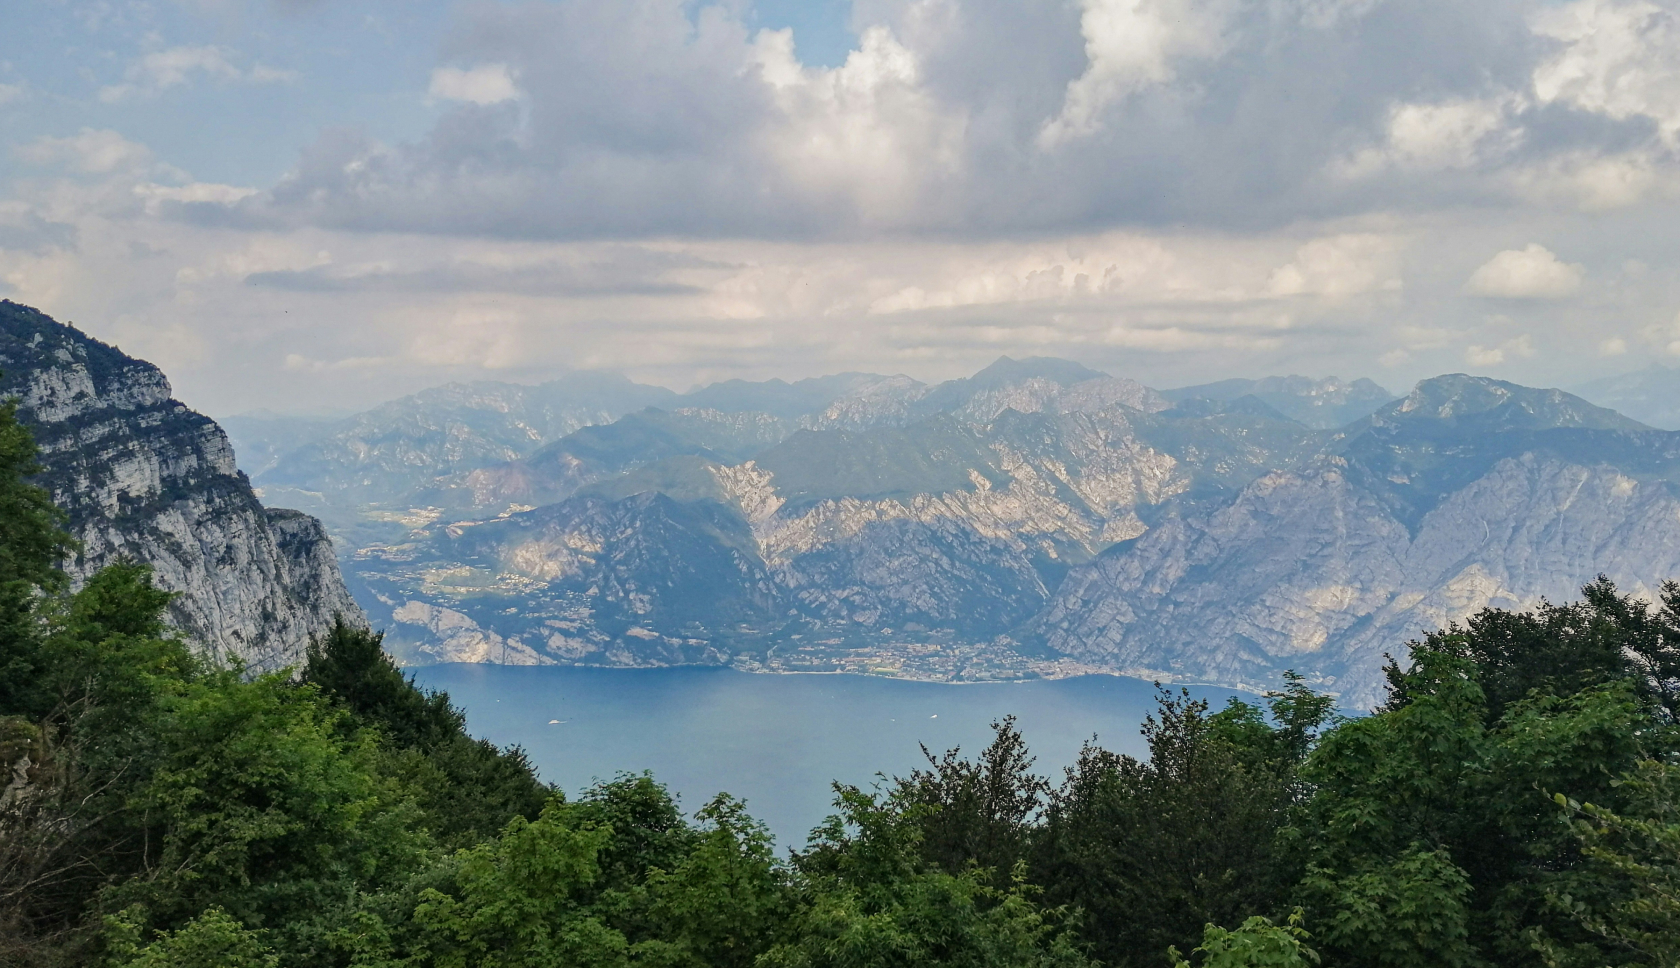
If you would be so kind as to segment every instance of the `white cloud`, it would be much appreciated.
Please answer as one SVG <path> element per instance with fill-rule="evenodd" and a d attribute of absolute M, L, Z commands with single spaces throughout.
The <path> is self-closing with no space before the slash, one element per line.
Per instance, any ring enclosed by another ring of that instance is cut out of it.
<path fill-rule="evenodd" d="M 1554 253 L 1537 243 L 1531 243 L 1523 249 L 1501 251 L 1473 272 L 1465 285 L 1465 290 L 1472 295 L 1514 299 L 1560 299 L 1571 295 L 1579 290 L 1584 274 L 1583 266 L 1563 263 Z"/>
<path fill-rule="evenodd" d="M 22 85 L 12 84 L 0 84 L 0 106 L 20 101 L 24 98 L 26 92 Z"/>
<path fill-rule="evenodd" d="M 1504 359 L 1504 352 L 1498 348 L 1488 349 L 1478 345 L 1467 346 L 1465 357 L 1466 362 L 1473 366 L 1482 367 L 1496 365 L 1502 363 Z"/>
<path fill-rule="evenodd" d="M 1680 355 L 1680 314 L 1676 314 L 1669 323 L 1649 325 L 1641 329 L 1640 336 L 1647 343 L 1673 355 Z"/>
<path fill-rule="evenodd" d="M 1399 291 L 1402 287 L 1398 264 L 1398 240 L 1386 235 L 1370 233 L 1340 235 L 1312 240 L 1299 248 L 1292 261 L 1272 272 L 1267 288 L 1268 294 L 1276 296 L 1296 296 L 1304 294 L 1337 297 L 1379 291 Z"/>
<path fill-rule="evenodd" d="M 1234 6 L 1222 0 L 1083 0 L 1081 24 L 1088 64 L 1083 75 L 1068 83 L 1061 114 L 1047 122 L 1040 133 L 1039 145 L 1050 148 L 1067 139 L 1091 133 L 1099 126 L 1105 109 L 1136 91 L 1173 81 L 1179 61 L 1217 57 L 1228 48 L 1227 26 Z"/>
<path fill-rule="evenodd" d="M 1472 345 L 1466 348 L 1465 359 L 1471 366 L 1488 367 L 1505 363 L 1508 357 L 1531 358 L 1536 354 L 1529 334 L 1524 334 L 1490 348 L 1485 348 L 1479 345 Z"/>
<path fill-rule="evenodd" d="M 147 182 L 134 186 L 134 194 L 143 200 L 148 214 L 158 215 L 167 203 L 188 204 L 204 204 L 226 206 L 257 194 L 258 190 L 254 188 L 214 183 L 194 182 L 178 185 L 163 185 Z"/>
<path fill-rule="evenodd" d="M 1512 172 L 1511 179 L 1519 197 L 1543 203 L 1561 204 L 1588 212 L 1600 212 L 1627 207 L 1651 198 L 1680 193 L 1680 179 L 1673 167 L 1643 149 L 1606 155 L 1596 151 L 1580 151 L 1563 154 Z"/>
<path fill-rule="evenodd" d="M 1628 350 L 1628 345 L 1625 339 L 1618 337 L 1602 340 L 1599 346 L 1600 355 L 1607 356 L 1617 356 L 1626 354 Z"/>
<path fill-rule="evenodd" d="M 127 139 L 115 131 L 84 129 L 76 135 L 65 137 L 42 137 L 16 150 L 23 160 L 38 165 L 61 164 L 81 173 L 107 174 L 122 170 L 141 169 L 152 162 L 152 152 L 144 145 Z"/>
<path fill-rule="evenodd" d="M 429 134 L 381 149 L 354 127 L 325 133 L 275 190 L 240 207 L 279 224 L 551 238 L 711 235 L 836 238 L 867 231 L 957 234 L 1076 232 L 1169 224 L 1237 227 L 1465 204 L 1609 210 L 1678 191 L 1676 160 L 1641 129 L 1542 106 L 1535 67 L 1572 43 L 1531 34 L 1528 4 L 1435 6 L 1370 28 L 1370 0 L 1090 0 L 1025 9 L 1009 0 L 858 0 L 858 48 L 833 69 L 800 63 L 792 30 L 753 32 L 740 4 L 670 0 L 562 0 L 550 4 L 470 4 L 442 65 L 429 76 L 430 97 L 463 109 L 518 99 L 521 110 L 441 117 Z M 1373 47 L 1416 54 L 1386 60 Z M 1543 87 L 1556 106 L 1564 87 Z"/>
<path fill-rule="evenodd" d="M 792 31 L 761 31 L 754 40 L 753 56 L 780 116 L 764 132 L 763 141 L 780 171 L 802 191 L 820 198 L 839 198 L 865 223 L 892 222 L 938 190 L 934 181 L 961 174 L 965 120 L 961 113 L 944 109 L 922 88 L 918 59 L 883 26 L 865 30 L 859 46 L 840 67 L 829 69 L 803 67 L 794 56 Z"/>
<path fill-rule="evenodd" d="M 87 56 L 74 66 L 113 83 L 112 99 L 222 85 L 202 118 L 198 99 L 162 99 L 131 119 L 167 125 L 151 147 L 190 168 L 203 140 L 177 135 L 190 123 L 240 138 L 262 129 L 265 150 L 214 153 L 217 185 L 167 170 L 147 148 L 106 130 L 29 142 L 44 130 L 21 129 L 12 197 L 0 197 L 0 288 L 80 321 L 128 319 L 134 333 L 182 324 L 203 335 L 207 355 L 176 373 L 179 387 L 229 398 L 395 393 L 495 366 L 601 365 L 680 385 L 713 376 L 792 376 L 849 368 L 954 376 L 1001 352 L 1068 355 L 1165 385 L 1287 368 L 1352 376 L 1386 367 L 1385 384 L 1464 366 L 1467 351 L 1515 378 L 1567 385 L 1617 331 L 1636 352 L 1680 343 L 1680 330 L 1642 331 L 1680 304 L 1672 263 L 1680 245 L 1680 154 L 1662 143 L 1671 30 L 1649 4 L 1553 2 L 1392 4 L 1384 0 L 856 0 L 857 49 L 825 68 L 799 61 L 807 36 L 755 29 L 738 0 L 555 0 L 467 4 L 416 81 L 438 109 L 431 130 L 413 131 L 416 118 L 357 118 L 394 63 L 358 35 L 341 38 L 358 65 L 342 103 L 289 117 L 335 124 L 296 156 L 264 118 L 230 119 L 243 85 L 284 78 L 228 46 L 141 47 L 133 64 Z M 63 102 L 63 112 L 1 111 L 58 136 L 111 109 Z M 292 172 L 254 194 L 228 164 L 297 157 Z M 1652 265 L 1645 277 L 1582 268 L 1521 239 L 1568 240 L 1567 260 L 1611 268 L 1637 256 Z M 337 380 L 284 375 L 287 352 L 339 367 Z M 1555 300 L 1518 306 L 1465 299 L 1465 293 Z M 172 353 L 162 336 L 137 351 Z M 0 79 L 38 86 L 0 64 Z"/>
<path fill-rule="evenodd" d="M 1578 0 L 1561 6 L 1545 8 L 1532 18 L 1534 33 L 1559 43 L 1559 50 L 1536 67 L 1532 74 L 1534 93 L 1543 102 L 1555 102 L 1618 119 L 1645 117 L 1654 121 L 1670 147 L 1680 143 L 1680 26 L 1673 11 L 1646 0 Z"/>
<path fill-rule="evenodd" d="M 432 72 L 428 93 L 434 98 L 486 105 L 517 99 L 520 92 L 507 66 L 499 63 L 479 65 L 471 68 L 440 67 Z"/>
<path fill-rule="evenodd" d="M 1506 96 L 1494 98 L 1462 99 L 1435 103 L 1398 103 L 1390 108 L 1382 144 L 1336 162 L 1331 171 L 1342 178 L 1366 178 L 1389 169 L 1417 172 L 1465 169 L 1509 151 L 1519 142 L 1523 131 L 1511 118 L 1520 103 L 1516 98 Z"/>
<path fill-rule="evenodd" d="M 252 83 L 274 83 L 295 79 L 295 73 L 258 64 L 247 70 L 235 65 L 233 52 L 218 46 L 178 46 L 148 53 L 129 65 L 123 82 L 101 88 L 98 93 L 99 100 L 106 103 L 118 103 L 137 96 L 148 96 L 189 83 L 196 75 L 224 81 L 240 81 Z"/>

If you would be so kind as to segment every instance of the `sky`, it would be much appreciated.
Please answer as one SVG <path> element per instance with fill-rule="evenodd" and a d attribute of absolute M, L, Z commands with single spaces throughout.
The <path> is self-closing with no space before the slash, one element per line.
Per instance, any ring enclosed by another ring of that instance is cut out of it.
<path fill-rule="evenodd" d="M 853 369 L 947 380 L 1004 356 L 1061 356 L 1159 387 L 1280 373 L 1369 377 L 1396 391 L 1437 372 L 1469 372 L 1552 387 L 1680 359 L 1680 0 L 522 0 L 31 0 L 0 4 L 0 296 L 37 307 L 166 370 L 182 400 L 209 413 L 351 409 L 450 380 L 542 381 L 575 369 L 605 369 L 679 389 L 723 378 L 796 378 Z"/>

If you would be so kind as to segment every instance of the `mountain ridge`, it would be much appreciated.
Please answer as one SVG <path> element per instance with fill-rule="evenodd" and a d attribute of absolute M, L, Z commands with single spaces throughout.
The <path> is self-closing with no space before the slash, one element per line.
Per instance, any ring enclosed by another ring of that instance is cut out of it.
<path fill-rule="evenodd" d="M 1666 503 L 1680 476 L 1680 438 L 1564 392 L 1455 373 L 1429 378 L 1398 397 L 1369 381 L 1283 377 L 1156 391 L 1069 361 L 1004 357 L 974 376 L 934 385 L 857 373 L 807 387 L 806 413 L 657 406 L 573 431 L 526 456 L 411 492 L 434 506 L 388 506 L 389 529 L 345 561 L 364 601 L 418 662 L 509 655 L 520 661 L 625 664 L 702 661 L 755 669 L 895 669 L 899 675 L 980 678 L 1104 671 L 1270 689 L 1290 666 L 1354 704 L 1375 701 L 1382 654 L 1399 652 L 1406 638 L 1492 603 L 1525 608 L 1538 596 L 1569 597 L 1575 580 L 1605 571 L 1629 588 L 1652 588 L 1680 564 L 1661 549 L 1680 542 L 1680 512 Z M 726 386 L 740 406 L 755 405 L 756 384 Z M 517 485 L 480 493 L 465 486 L 500 476 Z M 763 397 L 787 400 L 794 384 L 769 384 Z M 653 535 L 672 535 L 666 561 Z M 674 577 L 704 572 L 712 586 Z M 727 621 L 712 606 L 733 601 Z"/>

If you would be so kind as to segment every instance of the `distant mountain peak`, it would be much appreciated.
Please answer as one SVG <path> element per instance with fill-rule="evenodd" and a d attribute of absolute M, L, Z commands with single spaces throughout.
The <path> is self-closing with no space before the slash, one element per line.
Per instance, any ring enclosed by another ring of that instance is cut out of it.
<path fill-rule="evenodd" d="M 1557 389 L 1536 389 L 1490 378 L 1457 373 L 1420 381 L 1409 395 L 1374 415 L 1382 423 L 1409 423 L 1421 419 L 1475 423 L 1489 430 L 1580 428 L 1615 430 L 1644 430 L 1648 427 L 1615 411 L 1594 405 L 1581 398 Z"/>
<path fill-rule="evenodd" d="M 1180 406 L 1191 400 L 1202 399 L 1228 404 L 1245 396 L 1255 397 L 1287 418 L 1316 429 L 1334 429 L 1360 420 L 1394 399 L 1394 394 L 1369 379 L 1342 380 L 1337 377 L 1316 378 L 1299 375 L 1265 377 L 1257 380 L 1229 379 L 1218 382 L 1163 391 L 1162 397 Z"/>
<path fill-rule="evenodd" d="M 1109 378 L 1109 374 L 1092 369 L 1074 361 L 1053 357 L 1033 357 L 1017 360 L 1005 355 L 969 378 L 969 382 L 976 387 L 995 388 L 1034 379 L 1045 379 L 1064 386 L 1070 386 L 1090 380 Z"/>
<path fill-rule="evenodd" d="M 1570 391 L 1596 404 L 1607 407 L 1654 427 L 1670 430 L 1680 430 L 1680 371 L 1655 359 L 1644 368 L 1596 379 L 1570 387 Z"/>
<path fill-rule="evenodd" d="M 759 411 L 790 419 L 820 412 L 837 400 L 891 378 L 872 373 L 845 372 L 823 376 L 801 379 L 790 383 L 780 379 L 757 381 L 731 379 L 696 388 L 680 397 L 681 405 L 729 412 Z"/>

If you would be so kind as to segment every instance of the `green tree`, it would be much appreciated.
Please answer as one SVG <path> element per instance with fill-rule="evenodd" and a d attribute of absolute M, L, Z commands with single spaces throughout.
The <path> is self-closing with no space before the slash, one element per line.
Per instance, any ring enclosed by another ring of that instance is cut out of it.
<path fill-rule="evenodd" d="M 1208 703 L 1165 691 L 1143 730 L 1151 755 L 1144 762 L 1088 745 L 1052 797 L 1034 855 L 1033 875 L 1052 902 L 1084 909 L 1083 933 L 1101 959 L 1115 965 L 1161 965 L 1168 946 L 1191 947 L 1207 923 L 1233 923 L 1256 913 L 1286 910 L 1299 852 L 1280 852 L 1275 840 L 1301 790 L 1297 775 L 1300 760 L 1330 713 L 1330 703 L 1292 680 L 1289 690 L 1268 697 L 1272 713 L 1236 700 L 1218 713 L 1209 713 Z"/>
<path fill-rule="evenodd" d="M 42 595 L 63 590 L 67 580 L 56 566 L 74 545 L 63 529 L 66 515 L 53 505 L 50 494 L 29 482 L 29 476 L 39 472 L 34 442 L 27 429 L 17 421 L 15 401 L 0 402 L 0 716 L 34 713 L 33 691 L 40 671 L 35 608 Z"/>
<path fill-rule="evenodd" d="M 378 752 L 370 736 L 344 739 L 336 714 L 311 687 L 297 687 L 280 673 L 247 680 L 234 671 L 220 671 L 190 683 L 180 696 L 170 698 L 157 728 L 158 758 L 145 783 L 131 796 L 130 810 L 144 824 L 149 848 L 143 872 L 110 891 L 109 904 L 142 906 L 151 927 L 175 930 L 200 911 L 216 905 L 269 940 L 293 963 L 303 963 L 326 949 L 326 937 L 353 902 L 357 892 L 401 883 L 427 862 L 429 845 L 417 830 L 420 814 L 401 788 L 377 772 Z"/>
<path fill-rule="evenodd" d="M 1603 575 L 1583 588 L 1581 601 L 1557 606 L 1545 600 L 1528 612 L 1486 608 L 1464 623 L 1430 633 L 1410 650 L 1454 656 L 1473 663 L 1483 692 L 1486 718 L 1491 722 L 1503 714 L 1505 707 L 1536 692 L 1564 697 L 1594 685 L 1623 680 L 1636 682 L 1666 720 L 1673 723 L 1680 712 L 1680 585 L 1670 580 L 1662 585 L 1659 608 L 1619 592 Z M 1386 708 L 1398 708 L 1410 700 L 1413 690 L 1407 672 L 1394 662 L 1386 670 L 1392 694 Z"/>
<path fill-rule="evenodd" d="M 426 814 L 427 825 L 446 847 L 469 846 L 494 836 L 515 816 L 536 819 L 553 790 L 540 781 L 522 749 L 503 749 L 467 734 L 464 714 L 450 703 L 447 693 L 421 690 L 383 651 L 381 634 L 346 624 L 340 617 L 327 635 L 310 645 L 302 678 L 348 712 L 345 727 L 377 729 L 385 738 L 383 771 L 403 779 Z"/>
<path fill-rule="evenodd" d="M 1261 916 L 1250 917 L 1236 930 L 1227 930 L 1212 924 L 1205 925 L 1202 943 L 1191 953 L 1202 955 L 1198 968 L 1307 968 L 1320 962 L 1317 953 L 1305 944 L 1311 937 L 1301 926 L 1302 914 L 1298 908 L 1290 917 L 1287 924 L 1280 926 Z M 1191 962 L 1183 959 L 1176 948 L 1170 948 L 1169 958 L 1175 968 L 1191 968 Z"/>
<path fill-rule="evenodd" d="M 1323 940 L 1338 953 L 1339 963 L 1397 968 L 1469 968 L 1483 963 L 1471 940 L 1470 884 L 1466 873 L 1454 865 L 1447 851 L 1429 851 L 1415 844 L 1390 863 L 1365 864 L 1357 873 L 1341 875 L 1315 868 L 1305 885 L 1329 916 L 1321 932 Z"/>
<path fill-rule="evenodd" d="M 1595 941 L 1547 898 L 1594 891 L 1577 845 L 1557 816 L 1549 794 L 1565 790 L 1613 807 L 1624 801 L 1615 777 L 1635 767 L 1647 743 L 1661 740 L 1667 715 L 1649 677 L 1636 665 L 1613 657 L 1617 633 L 1603 603 L 1623 601 L 1605 583 L 1589 587 L 1599 602 L 1565 608 L 1544 606 L 1531 616 L 1484 612 L 1462 627 L 1413 644 L 1410 668 L 1390 668 L 1394 699 L 1378 714 L 1343 724 L 1322 739 L 1303 773 L 1314 793 L 1288 837 L 1311 866 L 1300 891 L 1329 959 L 1346 965 L 1539 965 L 1541 948 L 1591 950 L 1594 966 L 1622 963 L 1623 955 Z M 1521 662 L 1526 649 L 1536 656 L 1531 668 Z"/>
<path fill-rule="evenodd" d="M 113 968 L 278 968 L 279 958 L 258 936 L 220 908 L 211 908 L 176 931 L 155 932 L 155 940 L 143 945 L 142 917 L 137 910 L 107 917 L 109 956 Z"/>
<path fill-rule="evenodd" d="M 348 624 L 339 615 L 327 635 L 309 643 L 301 678 L 347 709 L 359 722 L 379 728 L 397 747 L 429 750 L 445 743 L 462 733 L 465 723 L 464 713 L 452 706 L 446 693 L 423 691 L 395 665 L 382 646 L 383 634 Z"/>
<path fill-rule="evenodd" d="M 0 941 L 0 960 L 10 957 L 21 963 L 62 956 L 75 961 L 74 948 L 94 934 L 84 915 L 100 888 L 143 867 L 142 836 L 126 807 L 128 796 L 152 765 L 160 697 L 177 691 L 198 668 L 182 643 L 166 634 L 159 616 L 169 597 L 151 586 L 149 569 L 120 563 L 98 572 L 73 596 L 61 588 L 34 600 L 30 626 L 10 642 L 14 666 L 33 669 L 27 682 L 11 684 L 9 715 L 0 716 L 1 763 L 12 789 L 0 802 L 0 937 L 19 945 L 6 954 L 7 941 Z"/>
<path fill-rule="evenodd" d="M 628 965 L 629 941 L 589 909 L 601 871 L 597 858 L 611 837 L 611 829 L 592 825 L 574 826 L 563 802 L 555 799 L 534 822 L 516 817 L 498 840 L 465 850 L 454 861 L 450 885 L 425 889 L 412 919 L 417 936 L 410 957 L 437 968 L 602 968 Z"/>
<path fill-rule="evenodd" d="M 1025 858 L 1037 819 L 1049 790 L 1048 782 L 1032 772 L 1033 759 L 1012 715 L 991 724 L 996 737 L 974 762 L 961 758 L 955 748 L 936 758 L 924 745 L 922 751 L 930 766 L 895 782 L 891 795 L 898 807 L 917 817 L 922 856 L 950 873 L 959 873 L 972 864 L 986 870 L 993 885 L 1006 886 L 1015 864 Z"/>
<path fill-rule="evenodd" d="M 1617 784 L 1626 801 L 1621 813 L 1556 793 L 1555 800 L 1564 811 L 1587 859 L 1583 876 L 1572 885 L 1576 893 L 1555 892 L 1552 900 L 1602 941 L 1634 953 L 1640 963 L 1665 966 L 1680 964 L 1680 768 L 1670 761 L 1644 760 Z M 1553 961 L 1560 965 L 1593 965 L 1592 951 L 1548 940 L 1545 946 Z"/>
<path fill-rule="evenodd" d="M 608 830 L 609 834 L 598 855 L 604 889 L 627 891 L 642 883 L 650 870 L 674 870 L 700 842 L 700 834 L 689 824 L 669 791 L 649 774 L 623 774 L 610 781 L 597 783 L 564 808 L 564 815 L 573 825 Z"/>
<path fill-rule="evenodd" d="M 794 858 L 799 874 L 799 902 L 787 928 L 788 939 L 767 952 L 758 963 L 766 968 L 908 968 L 930 964 L 977 968 L 1082 968 L 1089 963 L 1064 921 L 1066 913 L 1041 907 L 1034 889 L 1019 878 L 1007 889 L 991 887 L 974 867 L 954 875 L 931 866 L 921 857 L 918 816 L 897 810 L 890 799 L 837 784 L 837 814 L 815 832 L 809 849 Z"/>
<path fill-rule="evenodd" d="M 764 825 L 750 817 L 741 802 L 722 793 L 696 814 L 701 826 L 689 852 L 671 869 L 650 868 L 641 887 L 627 898 L 627 915 L 617 919 L 634 943 L 633 952 L 641 963 L 698 968 L 748 968 L 777 938 L 792 906 L 784 865 L 776 859 L 770 835 Z"/>

